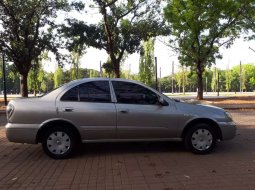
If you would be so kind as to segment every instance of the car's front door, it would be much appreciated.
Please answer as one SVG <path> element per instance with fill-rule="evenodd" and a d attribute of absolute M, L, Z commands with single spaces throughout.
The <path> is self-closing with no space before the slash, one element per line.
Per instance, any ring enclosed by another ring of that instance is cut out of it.
<path fill-rule="evenodd" d="M 118 138 L 123 139 L 133 139 L 168 138 L 174 137 L 177 133 L 178 129 L 178 119 L 177 115 L 179 115 L 174 105 L 160 105 L 158 99 L 158 95 L 149 89 L 136 83 L 119 81 L 112 81 L 112 83 L 117 101 L 116 105 L 117 115 L 117 130 Z"/>
<path fill-rule="evenodd" d="M 57 105 L 59 112 L 60 117 L 72 122 L 75 126 L 79 127 L 83 140 L 97 140 L 112 139 L 116 137 L 116 109 L 114 104 L 111 100 L 111 96 L 109 84 L 109 81 L 92 81 L 90 82 L 86 82 L 74 87 L 69 90 L 57 101 Z"/>

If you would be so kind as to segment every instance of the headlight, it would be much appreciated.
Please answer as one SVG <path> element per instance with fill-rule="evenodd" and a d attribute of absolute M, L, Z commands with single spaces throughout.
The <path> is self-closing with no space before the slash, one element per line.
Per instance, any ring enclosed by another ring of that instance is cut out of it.
<path fill-rule="evenodd" d="M 225 111 L 225 114 L 227 118 L 231 121 L 233 121 L 232 116 L 229 112 Z"/>
<path fill-rule="evenodd" d="M 14 111 L 14 106 L 12 104 L 8 104 L 7 108 L 6 109 L 7 120 L 9 120 L 12 115 Z"/>

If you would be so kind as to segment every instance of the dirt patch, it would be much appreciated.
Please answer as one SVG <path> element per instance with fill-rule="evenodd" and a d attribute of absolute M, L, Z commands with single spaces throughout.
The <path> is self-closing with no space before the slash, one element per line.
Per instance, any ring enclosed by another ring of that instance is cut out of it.
<path fill-rule="evenodd" d="M 0 106 L 0 110 L 6 110 L 6 106 Z"/>
<path fill-rule="evenodd" d="M 206 98 L 205 101 L 209 101 L 213 103 L 214 104 L 223 104 L 227 105 L 244 104 L 255 104 L 255 96 L 240 96 L 238 97 L 234 97 L 218 98 Z"/>

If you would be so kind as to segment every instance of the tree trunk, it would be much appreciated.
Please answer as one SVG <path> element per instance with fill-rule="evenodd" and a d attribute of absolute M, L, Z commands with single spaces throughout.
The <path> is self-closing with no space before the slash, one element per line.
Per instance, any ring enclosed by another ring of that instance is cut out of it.
<path fill-rule="evenodd" d="M 120 70 L 118 66 L 117 67 L 116 69 L 115 67 L 115 74 L 116 78 L 120 78 Z"/>
<path fill-rule="evenodd" d="M 197 80 L 198 84 L 197 89 L 197 99 L 199 100 L 203 100 L 203 82 L 202 75 L 203 73 L 202 64 L 203 63 L 199 62 L 197 64 L 197 71 L 196 69 L 197 76 Z"/>
<path fill-rule="evenodd" d="M 28 97 L 28 90 L 27 81 L 28 73 L 22 73 L 21 76 L 20 81 L 21 79 L 20 83 L 21 95 L 23 97 Z"/>
<path fill-rule="evenodd" d="M 116 59 L 112 59 L 112 62 L 114 66 L 114 70 L 115 76 L 116 78 L 120 78 L 120 64 Z"/>

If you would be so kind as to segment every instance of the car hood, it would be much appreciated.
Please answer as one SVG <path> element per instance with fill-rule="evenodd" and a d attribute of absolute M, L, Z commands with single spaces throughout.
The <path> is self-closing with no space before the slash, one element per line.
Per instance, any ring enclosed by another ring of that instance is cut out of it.
<path fill-rule="evenodd" d="M 202 117 L 211 118 L 215 120 L 222 121 L 220 120 L 225 120 L 226 118 L 225 110 L 221 108 L 209 105 L 198 104 L 194 104 L 183 102 L 176 102 L 176 108 L 185 114 L 192 115 L 195 117 L 204 118 Z"/>

